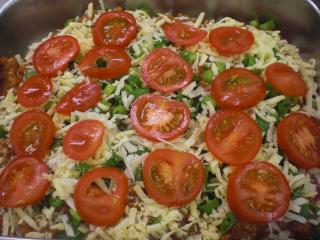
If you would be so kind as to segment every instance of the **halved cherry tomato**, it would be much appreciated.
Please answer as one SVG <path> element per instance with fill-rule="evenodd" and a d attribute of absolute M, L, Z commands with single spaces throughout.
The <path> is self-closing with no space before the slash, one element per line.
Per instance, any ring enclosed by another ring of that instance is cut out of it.
<path fill-rule="evenodd" d="M 31 77 L 22 84 L 18 90 L 17 95 L 17 99 L 19 103 L 23 106 L 27 108 L 37 107 L 46 102 L 50 96 L 52 91 L 52 84 L 50 78 L 43 76 L 38 75 L 36 76 Z"/>
<path fill-rule="evenodd" d="M 60 71 L 64 71 L 68 66 L 69 62 L 75 59 L 80 53 L 80 49 L 78 41 L 73 37 L 65 35 L 66 36 L 59 36 L 53 37 L 44 42 L 37 47 L 33 56 L 33 64 L 37 72 L 42 75 L 50 76 L 54 76 Z"/>
<path fill-rule="evenodd" d="M 102 143 L 105 132 L 105 126 L 100 121 L 96 120 L 83 120 L 78 122 L 71 127 L 67 132 L 63 140 L 63 150 L 65 154 L 69 157 L 74 160 L 85 160 L 93 156 L 96 152 Z"/>
<path fill-rule="evenodd" d="M 102 46 L 100 47 L 96 47 L 90 50 L 81 60 L 79 66 L 80 69 L 83 74 L 93 78 L 103 79 L 107 80 L 121 76 L 127 74 L 131 65 L 131 61 L 129 55 L 124 50 L 120 49 L 113 49 Z"/>
<path fill-rule="evenodd" d="M 93 27 L 93 38 L 95 45 L 105 45 L 109 47 L 116 48 L 123 48 L 129 45 L 130 41 L 136 37 L 137 32 L 137 28 L 136 21 L 133 15 L 129 13 L 122 11 L 110 11 L 100 15 L 96 21 Z"/>
<path fill-rule="evenodd" d="M 24 207 L 32 204 L 39 201 L 44 198 L 45 194 L 49 187 L 50 183 L 44 174 L 49 174 L 48 166 L 39 159 L 34 157 L 23 157 L 12 161 L 7 165 L 3 171 L 0 176 L 0 207 L 17 208 Z"/>
<path fill-rule="evenodd" d="M 287 156 L 290 161 L 294 164 L 301 168 L 308 169 L 320 167 L 320 125 L 314 119 L 310 117 L 305 114 L 296 112 L 298 113 L 292 113 L 282 119 L 278 126 L 277 131 L 277 137 L 279 146 L 284 152 Z"/>
<path fill-rule="evenodd" d="M 11 128 L 10 133 L 10 142 L 12 146 L 13 151 L 17 156 L 21 156 L 28 155 L 36 157 L 41 158 L 47 153 L 52 143 L 54 137 L 55 131 L 55 127 L 53 122 L 49 115 L 42 111 L 37 109 L 33 109 L 25 112 L 19 115 L 14 121 Z"/>
<path fill-rule="evenodd" d="M 254 42 L 254 36 L 250 31 L 243 29 L 239 27 L 231 26 L 223 26 L 225 27 L 220 27 L 213 29 L 210 33 L 209 38 L 211 46 L 215 48 L 219 54 L 224 55 L 231 55 L 240 54 L 250 49 Z"/>
<path fill-rule="evenodd" d="M 101 99 L 101 90 L 99 84 L 91 81 L 87 82 L 84 81 L 74 87 L 68 92 L 62 98 L 56 106 L 55 111 L 61 114 L 68 115 L 70 115 L 72 111 L 77 111 L 84 112 L 96 106 Z"/>
<path fill-rule="evenodd" d="M 226 108 L 247 109 L 253 107 L 263 99 L 266 93 L 266 87 L 263 79 L 254 73 L 246 69 L 242 68 L 231 68 L 220 73 L 214 80 L 211 87 L 211 91 L 214 98 L 217 102 L 218 106 L 222 108 Z"/>
<path fill-rule="evenodd" d="M 192 154 L 169 149 L 158 149 L 151 152 L 144 161 L 142 173 L 143 180 L 147 193 L 156 201 L 161 204 L 168 206 L 182 206 L 188 204 L 198 195 L 202 188 L 204 181 L 204 169 L 199 159 Z"/>
<path fill-rule="evenodd" d="M 95 168 L 81 177 L 75 188 L 74 194 L 75 206 L 80 216 L 88 223 L 100 226 L 110 226 L 116 224 L 124 214 L 125 207 L 128 190 L 128 180 L 124 173 L 115 168 Z M 110 192 L 106 192 L 94 182 L 98 180 L 103 181 L 105 178 L 111 181 L 110 185 L 112 185 Z"/>
<path fill-rule="evenodd" d="M 205 38 L 207 34 L 207 32 L 199 28 L 189 25 L 178 22 L 174 22 L 176 23 L 166 24 L 164 27 L 164 31 L 167 38 L 174 43 L 183 46 L 189 46 L 195 44 Z"/>
<path fill-rule="evenodd" d="M 144 60 L 141 67 L 141 75 L 143 79 L 149 87 L 157 91 L 164 92 L 173 92 L 178 90 L 182 88 L 188 84 L 192 79 L 192 74 L 193 74 L 191 66 L 182 58 L 176 53 L 170 49 L 166 48 L 159 48 L 152 51 Z"/>
<path fill-rule="evenodd" d="M 190 113 L 189 109 L 187 105 L 181 102 L 173 100 L 169 100 L 159 95 L 155 94 L 145 94 L 137 99 L 133 104 L 131 108 L 130 115 L 131 120 L 134 128 L 137 133 L 143 137 L 155 141 L 160 141 L 160 139 L 167 140 L 171 140 L 178 137 L 185 132 L 188 127 L 190 119 Z"/>
<path fill-rule="evenodd" d="M 231 165 L 239 165 L 253 160 L 257 154 L 262 143 L 262 131 L 256 122 L 247 114 L 239 110 L 224 110 L 216 113 L 210 118 L 207 124 L 205 132 L 205 141 L 210 151 L 220 160 Z"/>
<path fill-rule="evenodd" d="M 227 202 L 232 212 L 241 220 L 248 223 L 257 224 L 267 223 L 282 217 L 288 209 L 291 195 L 291 191 L 287 180 L 281 171 L 272 164 L 265 162 L 253 162 L 239 166 L 229 177 L 227 189 Z"/>
<path fill-rule="evenodd" d="M 273 63 L 266 68 L 265 73 L 266 77 L 268 81 L 276 90 L 285 95 L 290 96 L 305 96 L 307 92 L 307 87 L 300 73 L 295 71 L 289 66 L 285 64 L 281 63 Z"/>

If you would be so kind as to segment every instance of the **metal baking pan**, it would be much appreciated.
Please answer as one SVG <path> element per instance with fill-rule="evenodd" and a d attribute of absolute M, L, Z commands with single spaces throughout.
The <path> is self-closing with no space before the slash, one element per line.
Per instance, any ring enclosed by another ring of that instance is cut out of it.
<path fill-rule="evenodd" d="M 245 21 L 257 17 L 263 19 L 271 18 L 276 20 L 283 37 L 300 48 L 302 55 L 306 58 L 314 58 L 320 63 L 320 0 L 104 0 L 106 8 L 112 8 L 117 6 L 121 6 L 127 9 L 134 9 L 144 6 L 148 6 L 155 12 L 172 12 L 173 14 L 182 13 L 195 17 L 203 10 L 206 14 L 206 18 L 220 18 L 226 16 Z M 18 53 L 24 55 L 29 44 L 38 40 L 57 28 L 61 28 L 66 20 L 83 14 L 89 2 L 94 2 L 95 6 L 99 6 L 98 0 L 31 0 L 0 0 L 0 29 L 0 56 L 11 56 Z M 13 239 L 24 239 L 20 238 L 0 237 L 0 239 L 6 240 Z M 319 74 L 320 67 L 317 63 L 317 70 Z"/>

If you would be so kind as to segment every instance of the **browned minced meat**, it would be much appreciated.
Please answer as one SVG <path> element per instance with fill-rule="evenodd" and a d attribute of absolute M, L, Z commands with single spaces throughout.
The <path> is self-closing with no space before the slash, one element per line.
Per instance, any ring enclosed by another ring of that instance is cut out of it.
<path fill-rule="evenodd" d="M 10 88 L 18 89 L 19 85 L 23 79 L 23 69 L 18 63 L 15 57 L 0 57 L 0 96 L 1 96 L 5 95 Z"/>
<path fill-rule="evenodd" d="M 250 224 L 242 222 L 237 222 L 228 232 L 226 235 L 224 235 L 222 239 L 227 240 L 237 240 L 249 238 L 252 239 L 257 239 L 261 240 L 263 239 L 267 239 L 268 234 L 267 225 L 258 225 Z"/>
<path fill-rule="evenodd" d="M 4 165 L 9 162 L 13 154 L 13 152 L 11 150 L 9 142 L 9 139 L 2 138 L 2 140 L 0 137 L 0 158 L 2 159 L 0 163 L 0 166 Z"/>
<path fill-rule="evenodd" d="M 31 227 L 24 222 L 22 223 L 17 225 L 16 229 L 16 233 L 15 231 L 17 237 L 23 237 L 28 233 L 34 231 Z"/>

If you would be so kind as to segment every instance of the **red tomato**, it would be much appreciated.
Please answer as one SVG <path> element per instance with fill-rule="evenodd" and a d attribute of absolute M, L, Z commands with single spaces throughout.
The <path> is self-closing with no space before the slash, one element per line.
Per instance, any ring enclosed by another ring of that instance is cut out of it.
<path fill-rule="evenodd" d="M 173 92 L 178 90 L 182 88 L 188 84 L 192 79 L 193 72 L 191 66 L 182 58 L 176 53 L 170 49 L 166 48 L 159 48 L 152 51 L 144 60 L 141 67 L 141 75 L 143 79 L 149 87 L 157 91 L 164 92 Z"/>
<path fill-rule="evenodd" d="M 93 156 L 96 152 L 102 143 L 105 132 L 105 126 L 100 121 L 96 120 L 83 120 L 78 122 L 71 127 L 67 132 L 63 140 L 63 150 L 65 154 L 69 157 L 74 160 L 85 160 Z"/>
<path fill-rule="evenodd" d="M 81 177 L 75 188 L 74 194 L 75 206 L 80 216 L 88 223 L 100 226 L 110 226 L 116 224 L 124 214 L 125 207 L 128 190 L 128 180 L 124 173 L 115 168 L 95 168 Z M 108 179 L 114 185 L 109 193 L 100 188 L 94 181 Z"/>
<path fill-rule="evenodd" d="M 227 190 L 227 201 L 231 210 L 239 219 L 248 223 L 257 224 L 264 224 L 275 220 L 283 216 L 288 209 L 291 195 L 291 191 L 287 180 L 281 171 L 270 163 L 264 162 L 254 162 L 242 165 L 231 174 L 228 181 Z"/>
<path fill-rule="evenodd" d="M 101 90 L 99 84 L 91 81 L 87 82 L 84 81 L 74 87 L 68 92 L 62 98 L 55 108 L 55 111 L 61 114 L 68 115 L 70 115 L 72 111 L 77 111 L 84 112 L 96 106 L 101 99 Z"/>
<path fill-rule="evenodd" d="M 212 95 L 217 102 L 218 106 L 222 108 L 248 109 L 254 106 L 264 99 L 266 92 L 266 87 L 263 79 L 254 73 L 246 69 L 242 68 L 231 68 L 220 73 L 215 79 L 212 84 L 211 89 Z"/>
<path fill-rule="evenodd" d="M 205 132 L 205 141 L 210 151 L 220 160 L 231 165 L 239 165 L 253 160 L 257 154 L 262 143 L 262 133 L 260 128 L 256 122 L 247 114 L 238 110 L 224 110 L 216 113 L 210 118 L 207 124 Z"/>
<path fill-rule="evenodd" d="M 178 22 L 174 22 L 176 23 L 166 24 L 164 27 L 164 31 L 167 38 L 174 43 L 183 46 L 189 46 L 197 43 L 206 37 L 207 33 L 207 32 L 199 28 L 195 27 L 185 24 Z"/>
<path fill-rule="evenodd" d="M 278 126 L 277 131 L 277 137 L 279 146 L 284 152 L 287 156 L 290 161 L 294 164 L 301 168 L 308 169 L 320 167 L 320 126 L 314 119 L 310 117 L 305 114 L 296 112 L 298 113 L 292 113 L 282 119 Z"/>
<path fill-rule="evenodd" d="M 120 49 L 113 49 L 101 46 L 103 47 L 96 47 L 90 50 L 81 60 L 79 66 L 80 69 L 83 74 L 93 78 L 104 79 L 106 80 L 122 76 L 128 73 L 129 69 L 131 65 L 131 61 L 129 55 L 124 50 Z"/>
<path fill-rule="evenodd" d="M 12 146 L 13 151 L 17 156 L 30 155 L 35 157 L 42 158 L 48 152 L 53 140 L 55 132 L 55 127 L 53 122 L 49 115 L 42 111 L 37 109 L 32 109 L 34 110 L 29 110 L 19 115 L 14 121 L 11 128 L 10 133 L 10 142 Z"/>
<path fill-rule="evenodd" d="M 112 48 L 123 48 L 129 45 L 130 41 L 136 37 L 137 32 L 137 28 L 136 21 L 133 15 L 129 13 L 122 11 L 110 11 L 100 15 L 96 21 L 93 27 L 93 38 L 95 45 L 105 45 Z"/>
<path fill-rule="evenodd" d="M 301 74 L 300 73 L 295 71 L 289 66 L 285 64 L 281 63 L 273 63 L 266 68 L 265 73 L 266 77 L 268 81 L 276 90 L 285 95 L 290 96 L 305 96 L 308 90 L 306 84 L 303 79 Z"/>
<path fill-rule="evenodd" d="M 142 173 L 143 180 L 147 193 L 156 201 L 161 204 L 168 206 L 182 206 L 188 204 L 198 195 L 202 188 L 204 181 L 204 175 L 205 177 L 204 169 L 199 159 L 192 154 L 169 149 L 158 149 L 151 152 L 144 161 Z"/>
<path fill-rule="evenodd" d="M 155 94 L 145 94 L 137 99 L 133 104 L 131 108 L 130 115 L 131 120 L 134 128 L 137 133 L 143 137 L 155 141 L 159 141 L 160 139 L 167 140 L 171 140 L 178 137 L 185 132 L 188 127 L 190 119 L 190 113 L 189 109 L 187 105 L 181 102 L 173 100 L 169 100 L 159 95 Z"/>
<path fill-rule="evenodd" d="M 212 47 L 214 47 L 219 54 L 224 55 L 231 55 L 240 54 L 250 49 L 254 42 L 254 36 L 250 31 L 243 29 L 239 27 L 229 26 L 225 26 L 223 27 L 219 27 L 214 29 L 210 32 L 209 39 Z"/>
<path fill-rule="evenodd" d="M 0 207 L 19 208 L 27 206 L 37 202 L 44 198 L 45 194 L 48 189 L 50 184 L 45 174 L 49 174 L 49 170 L 46 164 L 37 158 L 27 156 L 12 161 L 5 167 L 0 176 Z"/>
<path fill-rule="evenodd" d="M 27 108 L 37 107 L 46 102 L 49 98 L 52 92 L 52 84 L 50 78 L 43 76 L 38 75 L 30 78 L 23 83 L 18 90 L 17 95 L 17 99 L 19 103 L 23 106 Z"/>
<path fill-rule="evenodd" d="M 37 47 L 33 56 L 33 64 L 38 74 L 49 76 L 54 76 L 60 71 L 64 71 L 68 66 L 69 62 L 73 60 L 78 56 L 80 52 L 80 48 L 77 40 L 73 37 L 65 35 L 67 36 L 59 36 L 53 37 L 44 42 Z"/>

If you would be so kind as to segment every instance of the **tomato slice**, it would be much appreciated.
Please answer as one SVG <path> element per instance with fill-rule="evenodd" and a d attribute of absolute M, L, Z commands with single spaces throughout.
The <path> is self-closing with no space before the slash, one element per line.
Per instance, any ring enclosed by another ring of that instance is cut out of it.
<path fill-rule="evenodd" d="M 105 45 L 112 48 L 123 48 L 129 45 L 130 41 L 136 37 L 137 31 L 137 26 L 136 21 L 133 15 L 129 13 L 122 11 L 110 11 L 100 15 L 96 21 L 93 27 L 93 38 L 95 45 Z"/>
<path fill-rule="evenodd" d="M 190 119 L 190 113 L 189 109 L 187 105 L 181 102 L 173 100 L 169 100 L 159 95 L 155 94 L 145 94 L 137 99 L 133 104 L 131 108 L 130 115 L 134 130 L 141 136 L 150 140 L 157 141 L 161 139 L 166 140 L 171 140 L 178 137 L 185 132 L 188 127 Z"/>
<path fill-rule="evenodd" d="M 247 114 L 239 110 L 224 110 L 216 113 L 210 118 L 207 124 L 205 132 L 205 141 L 211 153 L 219 159 L 219 160 L 231 165 L 239 165 L 253 160 L 257 154 L 262 143 L 262 131 L 256 122 Z"/>
<path fill-rule="evenodd" d="M 239 166 L 229 177 L 227 188 L 227 202 L 232 212 L 241 220 L 248 223 L 257 224 L 267 223 L 282 217 L 288 209 L 291 195 L 291 191 L 287 180 L 281 171 L 270 163 L 264 162 L 253 162 Z"/>
<path fill-rule="evenodd" d="M 206 37 L 207 33 L 207 32 L 199 28 L 189 25 L 178 22 L 167 24 L 164 27 L 164 31 L 167 38 L 174 43 L 183 46 L 190 46 L 197 43 Z"/>
<path fill-rule="evenodd" d="M 212 84 L 211 89 L 212 95 L 217 102 L 218 106 L 222 108 L 247 109 L 252 107 L 264 99 L 266 92 L 266 87 L 263 79 L 254 73 L 246 69 L 242 68 L 231 68 L 220 73 L 214 80 Z"/>
<path fill-rule="evenodd" d="M 27 206 L 37 202 L 44 198 L 45 194 L 49 187 L 50 183 L 44 174 L 49 174 L 49 170 L 48 166 L 39 159 L 34 157 L 27 156 L 12 161 L 5 167 L 0 176 L 0 207 L 19 208 Z"/>
<path fill-rule="evenodd" d="M 290 161 L 294 164 L 301 168 L 308 169 L 320 167 L 320 125 L 314 119 L 310 117 L 305 114 L 296 112 L 298 113 L 292 113 L 282 119 L 278 126 L 277 131 L 277 137 L 279 146 L 284 152 L 287 156 Z"/>
<path fill-rule="evenodd" d="M 120 49 L 113 49 L 102 46 L 100 47 L 96 47 L 90 50 L 81 60 L 79 66 L 80 69 L 83 74 L 90 77 L 95 78 L 108 80 L 114 78 L 122 76 L 128 73 L 129 69 L 131 65 L 131 61 L 129 55 L 124 50 Z"/>
<path fill-rule="evenodd" d="M 31 77 L 22 84 L 18 90 L 17 95 L 17 99 L 19 103 L 23 106 L 27 108 L 37 107 L 41 105 L 46 102 L 49 98 L 52 92 L 52 84 L 50 78 L 43 76 L 38 75 L 36 76 Z"/>
<path fill-rule="evenodd" d="M 219 54 L 224 55 L 231 55 L 240 54 L 250 49 L 254 42 L 254 36 L 250 31 L 243 29 L 239 27 L 231 26 L 224 26 L 213 29 L 210 33 L 209 38 L 212 47 L 216 49 Z"/>
<path fill-rule="evenodd" d="M 205 177 L 204 169 L 200 160 L 192 154 L 169 149 L 158 149 L 151 152 L 144 161 L 142 173 L 143 180 L 147 193 L 156 201 L 161 204 L 168 206 L 182 206 L 188 204 L 198 195 L 202 188 L 204 181 L 204 175 Z"/>
<path fill-rule="evenodd" d="M 84 112 L 96 106 L 101 99 L 101 90 L 99 84 L 91 81 L 87 82 L 84 81 L 74 87 L 62 97 L 58 104 L 56 105 L 55 110 L 58 113 L 66 115 L 70 115 L 72 111 L 77 111 Z"/>
<path fill-rule="evenodd" d="M 294 71 L 291 67 L 285 64 L 281 63 L 273 63 L 266 68 L 265 73 L 266 77 L 268 81 L 276 90 L 285 95 L 290 96 L 305 96 L 308 90 L 305 82 L 302 77 L 302 75 L 298 72 Z"/>
<path fill-rule="evenodd" d="M 53 122 L 49 115 L 42 111 L 37 109 L 33 109 L 25 112 L 19 115 L 14 121 L 11 128 L 10 133 L 10 142 L 12 146 L 13 151 L 18 157 L 21 156 L 28 155 L 36 157 L 41 158 L 48 152 L 53 140 L 55 132 L 55 127 Z"/>
<path fill-rule="evenodd" d="M 96 168 L 88 172 L 83 176 L 80 179 L 75 188 L 74 194 L 75 206 L 80 216 L 88 223 L 100 226 L 110 226 L 116 224 L 124 214 L 125 207 L 128 190 L 128 180 L 124 173 L 115 168 L 104 168 Z M 100 188 L 95 182 L 98 180 L 102 181 L 105 179 L 109 180 L 113 186 L 109 193 Z"/>
<path fill-rule="evenodd" d="M 96 120 L 83 120 L 78 122 L 71 127 L 67 132 L 63 140 L 63 150 L 65 154 L 69 157 L 74 160 L 85 160 L 93 156 L 96 152 L 102 143 L 105 132 L 105 126 L 100 121 Z"/>
<path fill-rule="evenodd" d="M 152 51 L 144 60 L 141 67 L 141 74 L 143 79 L 149 87 L 157 91 L 164 92 L 173 92 L 178 90 L 182 88 L 188 84 L 192 79 L 193 72 L 191 66 L 182 58 L 176 53 L 170 49 L 166 48 L 159 48 Z"/>
<path fill-rule="evenodd" d="M 68 66 L 69 62 L 75 59 L 80 53 L 80 49 L 78 41 L 73 37 L 65 35 L 66 36 L 59 36 L 53 37 L 44 42 L 37 47 L 33 56 L 33 64 L 37 72 L 42 75 L 50 76 L 54 76 L 60 71 L 64 71 Z"/>

